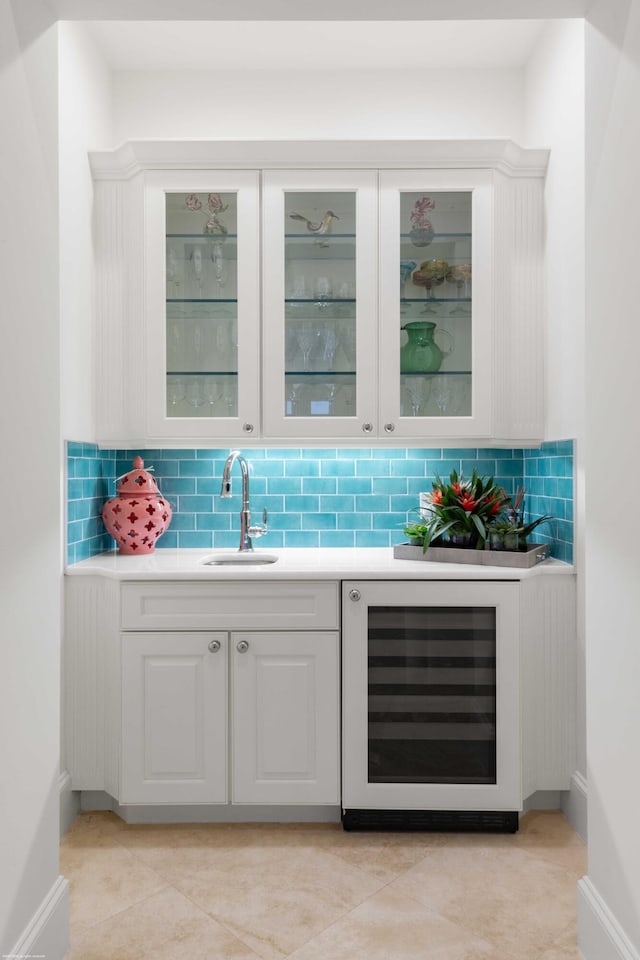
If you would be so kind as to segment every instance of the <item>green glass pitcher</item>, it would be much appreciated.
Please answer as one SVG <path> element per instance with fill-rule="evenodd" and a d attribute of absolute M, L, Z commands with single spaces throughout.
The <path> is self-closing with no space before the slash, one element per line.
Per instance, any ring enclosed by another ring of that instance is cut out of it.
<path fill-rule="evenodd" d="M 401 328 L 407 332 L 408 340 L 400 350 L 400 367 L 402 373 L 434 373 L 440 369 L 443 359 L 453 351 L 454 343 L 452 335 L 440 327 L 437 332 L 443 346 L 441 346 L 435 341 L 436 323 L 429 321 L 410 321 Z"/>

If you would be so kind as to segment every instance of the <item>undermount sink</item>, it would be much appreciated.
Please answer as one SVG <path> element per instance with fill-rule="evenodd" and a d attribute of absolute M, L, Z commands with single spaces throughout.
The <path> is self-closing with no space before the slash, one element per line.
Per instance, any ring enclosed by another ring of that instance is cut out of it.
<path fill-rule="evenodd" d="M 205 565 L 262 565 L 275 563 L 278 559 L 278 555 L 266 553 L 260 553 L 249 551 L 242 552 L 238 551 L 234 552 L 225 552 L 215 553 L 203 559 L 201 563 Z"/>

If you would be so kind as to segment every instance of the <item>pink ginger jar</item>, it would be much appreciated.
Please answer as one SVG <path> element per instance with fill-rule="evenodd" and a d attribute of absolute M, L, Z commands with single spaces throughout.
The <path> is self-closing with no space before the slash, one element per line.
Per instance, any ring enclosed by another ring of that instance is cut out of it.
<path fill-rule="evenodd" d="M 156 479 L 144 467 L 144 460 L 138 455 L 133 462 L 134 469 L 120 478 L 117 487 L 117 495 L 105 503 L 102 512 L 102 519 L 109 534 L 116 540 L 120 553 L 129 555 L 148 554 L 154 551 L 157 539 L 168 529 L 172 515 L 170 504 L 160 494 Z"/>

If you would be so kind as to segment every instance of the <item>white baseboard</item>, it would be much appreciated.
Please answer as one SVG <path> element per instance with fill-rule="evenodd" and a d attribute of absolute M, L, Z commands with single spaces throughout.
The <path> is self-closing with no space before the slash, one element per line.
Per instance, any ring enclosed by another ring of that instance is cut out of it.
<path fill-rule="evenodd" d="M 631 942 L 613 914 L 588 877 L 583 877 L 578 883 L 578 944 L 584 960 L 640 960 L 640 954 Z"/>
<path fill-rule="evenodd" d="M 71 785 L 71 777 L 67 771 L 63 771 L 59 776 L 59 802 L 60 838 L 66 833 L 80 811 L 80 798 L 79 791 L 73 791 Z"/>
<path fill-rule="evenodd" d="M 33 916 L 28 926 L 10 953 L 5 956 L 9 958 L 28 957 L 41 957 L 47 960 L 63 960 L 69 941 L 69 886 L 67 880 L 59 876 Z"/>
<path fill-rule="evenodd" d="M 563 794 L 562 810 L 573 827 L 582 839 L 587 843 L 587 781 L 579 771 L 575 771 L 571 778 L 569 793 Z"/>

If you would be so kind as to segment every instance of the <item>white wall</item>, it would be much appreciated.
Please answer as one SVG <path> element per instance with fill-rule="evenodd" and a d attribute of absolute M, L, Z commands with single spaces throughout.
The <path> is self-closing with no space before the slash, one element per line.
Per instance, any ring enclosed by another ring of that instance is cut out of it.
<path fill-rule="evenodd" d="M 39 906 L 51 896 L 57 905 L 59 939 L 56 947 L 43 940 L 31 953 L 48 951 L 48 960 L 62 957 L 66 920 L 64 884 L 58 881 L 58 803 L 59 725 L 61 448 L 59 426 L 59 370 L 56 112 L 57 80 L 56 31 L 45 3 L 0 0 L 0 109 L 3 147 L 0 151 L 0 288 L 2 292 L 3 343 L 0 353 L 0 439 L 4 456 L 0 478 L 0 497 L 3 504 L 3 547 L 0 556 L 0 768 L 3 777 L 0 795 L 0 954 L 13 952 L 29 930 Z"/>
<path fill-rule="evenodd" d="M 61 361 L 61 426 L 63 439 L 90 441 L 95 440 L 95 416 L 93 390 L 95 357 L 91 319 L 93 311 L 92 271 L 93 267 L 92 220 L 93 187 L 87 152 L 92 149 L 102 149 L 112 145 L 111 120 L 111 74 L 85 28 L 76 23 L 60 23 L 59 28 L 59 105 L 60 160 L 59 171 L 60 220 L 60 312 L 62 341 L 64 345 Z"/>
<path fill-rule="evenodd" d="M 587 881 L 581 884 L 580 938 L 586 960 L 640 956 L 640 764 L 639 760 L 640 710 L 640 649 L 638 591 L 640 572 L 637 544 L 640 539 L 640 514 L 629 501 L 640 474 L 640 446 L 638 442 L 638 225 L 640 218 L 638 167 L 640 148 L 640 0 L 594 0 L 587 31 L 586 306 L 586 510 L 587 729 L 589 802 L 589 865 Z M 611 929 L 628 950 L 611 951 Z M 596 942 L 604 927 L 609 935 Z"/>
<path fill-rule="evenodd" d="M 525 77 L 525 109 L 527 146 L 548 146 L 551 152 L 545 187 L 545 285 L 546 307 L 545 330 L 545 440 L 577 438 L 576 467 L 575 559 L 577 567 L 578 654 L 577 685 L 577 746 L 576 769 L 568 811 L 576 827 L 586 834 L 586 803 L 582 787 L 586 777 L 585 633 L 584 614 L 584 415 L 585 393 L 584 359 L 585 341 L 585 246 L 584 239 L 585 217 L 585 87 L 584 20 L 560 20 L 547 24 L 527 65 Z"/>
<path fill-rule="evenodd" d="M 117 72 L 114 79 L 114 146 L 128 139 L 167 138 L 341 139 L 430 137 L 439 138 L 509 137 L 519 142 L 522 138 L 523 71 L 516 69 L 460 71 L 432 71 L 414 68 L 421 56 L 413 56 L 414 44 L 407 43 L 407 71 L 385 70 L 374 72 L 288 72 L 283 70 L 199 72 Z M 424 48 L 424 61 L 428 64 L 428 42 Z"/>

